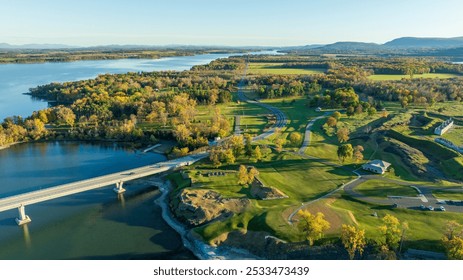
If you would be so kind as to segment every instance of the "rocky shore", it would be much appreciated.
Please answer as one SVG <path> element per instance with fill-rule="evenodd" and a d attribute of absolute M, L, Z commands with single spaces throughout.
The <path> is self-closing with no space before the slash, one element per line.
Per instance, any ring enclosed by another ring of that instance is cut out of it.
<path fill-rule="evenodd" d="M 237 260 L 250 259 L 260 259 L 259 257 L 244 249 L 227 246 L 217 246 L 206 244 L 201 237 L 196 234 L 184 224 L 180 222 L 174 215 L 170 209 L 168 199 L 168 197 L 172 189 L 171 183 L 168 180 L 161 182 L 153 182 L 159 189 L 162 195 L 154 202 L 161 207 L 163 219 L 175 230 L 179 233 L 183 241 L 184 246 L 190 250 L 197 258 L 206 260 L 219 259 Z"/>

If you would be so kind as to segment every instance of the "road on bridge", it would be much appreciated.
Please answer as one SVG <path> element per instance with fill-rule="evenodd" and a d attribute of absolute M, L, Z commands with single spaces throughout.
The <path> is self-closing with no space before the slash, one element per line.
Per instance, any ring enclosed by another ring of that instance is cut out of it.
<path fill-rule="evenodd" d="M 25 217 L 24 210 L 24 206 L 78 193 L 115 184 L 119 187 L 114 191 L 123 191 L 122 186 L 123 182 L 132 180 L 160 173 L 180 167 L 185 165 L 189 165 L 207 156 L 207 153 L 203 153 L 184 157 L 143 167 L 123 171 L 98 177 L 57 186 L 31 192 L 8 197 L 0 199 L 0 212 L 16 208 L 20 209 L 20 215 Z M 23 212 L 21 215 L 21 208 Z"/>

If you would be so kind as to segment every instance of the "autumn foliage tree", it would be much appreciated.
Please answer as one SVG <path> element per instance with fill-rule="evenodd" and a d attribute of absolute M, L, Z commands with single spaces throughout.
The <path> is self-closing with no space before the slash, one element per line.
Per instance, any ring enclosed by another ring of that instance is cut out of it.
<path fill-rule="evenodd" d="M 392 215 L 388 214 L 386 214 L 382 219 L 383 225 L 379 227 L 380 231 L 382 234 L 384 239 L 383 240 L 383 244 L 392 250 L 397 250 L 401 239 L 402 238 L 403 226 L 399 220 L 399 219 Z"/>
<path fill-rule="evenodd" d="M 258 175 L 258 173 L 257 169 L 253 167 L 247 168 L 246 166 L 242 165 L 240 165 L 238 172 L 238 184 L 243 185 L 247 185 L 252 183 L 257 175 Z"/>
<path fill-rule="evenodd" d="M 302 137 L 301 133 L 297 132 L 292 132 L 289 137 L 290 142 L 292 146 L 296 146 L 300 145 L 300 144 L 302 141 Z"/>
<path fill-rule="evenodd" d="M 275 140 L 274 139 L 275 148 L 277 152 L 281 152 L 283 150 L 283 146 L 286 142 L 286 140 L 282 138 L 281 139 L 280 137 Z"/>
<path fill-rule="evenodd" d="M 248 182 L 248 173 L 247 169 L 245 165 L 241 165 L 239 166 L 238 175 L 238 184 L 241 185 L 246 185 Z"/>
<path fill-rule="evenodd" d="M 349 139 L 349 130 L 347 128 L 343 127 L 344 128 L 340 128 L 337 132 L 337 136 L 338 140 L 340 143 L 344 143 L 348 141 Z"/>
<path fill-rule="evenodd" d="M 332 117 L 337 121 L 339 121 L 342 115 L 340 112 L 336 111 L 330 116 Z"/>
<path fill-rule="evenodd" d="M 252 156 L 253 160 L 258 161 L 262 160 L 262 153 L 259 145 L 258 144 L 252 152 Z"/>
<path fill-rule="evenodd" d="M 345 248 L 348 253 L 351 260 L 355 258 L 356 252 L 361 256 L 363 252 L 366 245 L 365 230 L 359 229 L 353 226 L 342 224 L 341 240 Z"/>
<path fill-rule="evenodd" d="M 340 162 L 343 163 L 348 158 L 352 158 L 354 150 L 351 144 L 343 144 L 339 146 L 337 150 L 337 155 Z"/>
<path fill-rule="evenodd" d="M 446 250 L 447 256 L 450 259 L 459 260 L 463 260 L 463 234 L 462 225 L 455 221 L 449 221 L 446 226 L 446 230 L 443 237 L 442 236 L 442 241 Z"/>
<path fill-rule="evenodd" d="M 363 146 L 359 145 L 358 145 L 354 147 L 353 159 L 354 158 L 356 163 L 357 163 L 363 160 L 364 156 L 363 155 L 364 150 Z"/>
<path fill-rule="evenodd" d="M 326 122 L 326 125 L 330 127 L 335 127 L 337 125 L 337 121 L 336 118 L 335 118 L 331 116 L 329 117 L 328 118 Z"/>
<path fill-rule="evenodd" d="M 330 224 L 325 218 L 323 213 L 318 212 L 314 215 L 307 210 L 298 210 L 298 214 L 300 217 L 299 225 L 300 229 L 304 234 L 311 247 L 315 241 L 323 237 L 323 233 L 330 228 Z"/>

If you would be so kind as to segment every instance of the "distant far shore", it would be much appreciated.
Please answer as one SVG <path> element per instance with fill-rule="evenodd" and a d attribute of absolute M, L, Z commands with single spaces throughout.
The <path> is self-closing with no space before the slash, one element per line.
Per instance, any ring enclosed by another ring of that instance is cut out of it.
<path fill-rule="evenodd" d="M 105 60 L 128 59 L 157 59 L 166 57 L 183 56 L 190 56 L 202 54 L 227 53 L 236 52 L 254 51 L 257 49 L 235 48 L 213 48 L 199 47 L 197 48 L 190 48 L 140 49 L 103 48 L 87 49 L 61 49 L 39 50 L 5 49 L 0 49 L 0 64 L 31 64 L 40 63 L 67 62 L 87 60 Z"/>

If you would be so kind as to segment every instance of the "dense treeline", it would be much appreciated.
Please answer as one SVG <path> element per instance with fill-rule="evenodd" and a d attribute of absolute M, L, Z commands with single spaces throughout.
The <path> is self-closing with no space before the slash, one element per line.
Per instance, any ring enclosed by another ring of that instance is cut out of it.
<path fill-rule="evenodd" d="M 94 79 L 74 82 L 54 83 L 30 89 L 31 96 L 52 101 L 59 105 L 52 108 L 41 110 L 24 120 L 18 117 L 9 118 L 3 122 L 0 131 L 0 145 L 21 141 L 55 138 L 97 140 L 106 139 L 126 141 L 152 141 L 157 138 L 175 138 L 180 145 L 192 149 L 207 145 L 209 139 L 218 136 L 224 136 L 230 132 L 230 122 L 217 110 L 213 113 L 210 120 L 205 123 L 196 120 L 196 108 L 198 104 L 210 105 L 229 102 L 231 98 L 231 91 L 235 90 L 236 80 L 231 73 L 210 76 L 198 71 L 176 72 L 131 73 L 115 75 L 101 75 Z"/>
<path fill-rule="evenodd" d="M 463 74 L 463 65 L 459 64 L 455 64 L 434 60 L 430 58 L 390 57 L 362 56 L 324 55 L 326 56 L 274 56 L 270 57 L 260 56 L 250 56 L 248 61 L 258 63 L 280 63 L 278 67 L 289 68 L 302 68 L 307 69 L 316 68 L 320 68 L 328 70 L 334 70 L 345 67 L 360 69 L 367 72 L 368 75 L 377 74 L 403 74 L 408 75 L 430 73 L 446 73 Z"/>
<path fill-rule="evenodd" d="M 191 71 L 173 72 L 132 73 L 113 75 L 101 75 L 94 79 L 74 82 L 54 83 L 37 87 L 30 90 L 32 96 L 51 101 L 58 106 L 36 112 L 31 116 L 25 119 L 14 117 L 6 119 L 0 126 L 0 145 L 21 141 L 55 138 L 76 139 L 99 139 L 152 141 L 159 137 L 176 139 L 181 146 L 192 149 L 206 145 L 208 140 L 214 137 L 227 135 L 230 131 L 230 121 L 211 106 L 211 120 L 203 121 L 196 118 L 196 108 L 198 104 L 211 105 L 229 102 L 246 66 L 246 60 L 253 62 L 278 62 L 289 67 L 295 63 L 301 67 L 307 62 L 319 68 L 325 62 L 328 68 L 325 74 L 309 75 L 247 75 L 246 80 L 247 86 L 257 93 L 260 98 L 274 98 L 304 96 L 308 99 L 307 105 L 312 107 L 343 108 L 350 115 L 382 109 L 382 101 L 399 101 L 403 107 L 413 104 L 424 105 L 432 105 L 440 101 L 463 101 L 463 78 L 445 79 L 405 79 L 398 81 L 372 81 L 367 78 L 371 71 L 367 69 L 373 65 L 391 70 L 393 64 L 404 65 L 408 61 L 421 65 L 431 66 L 435 69 L 459 70 L 463 66 L 436 62 L 406 59 L 360 58 L 304 57 L 282 56 L 263 57 L 252 56 L 248 58 L 234 57 L 214 61 L 207 65 L 194 67 Z"/>
<path fill-rule="evenodd" d="M 251 76 L 247 78 L 250 86 L 262 98 L 274 98 L 298 96 L 305 95 L 311 100 L 310 105 L 315 106 L 344 107 L 330 99 L 328 103 L 326 98 L 333 98 L 332 93 L 340 88 L 353 88 L 357 94 L 383 101 L 400 101 L 404 107 L 410 104 L 429 105 L 445 101 L 463 101 L 463 80 L 459 78 L 447 79 L 404 79 L 397 81 L 372 81 L 367 78 L 372 74 L 372 65 L 384 73 L 400 73 L 407 71 L 405 67 L 414 68 L 409 74 L 420 72 L 463 72 L 463 65 L 453 64 L 412 59 L 356 58 L 341 58 L 336 60 L 332 59 L 327 62 L 325 58 L 301 57 L 302 61 L 314 60 L 310 62 L 289 62 L 296 59 L 292 57 L 282 57 L 256 58 L 252 57 L 248 60 L 261 63 L 267 61 L 273 63 L 287 61 L 281 67 L 303 67 L 307 65 L 319 67 L 324 59 L 328 67 L 325 74 L 307 76 L 281 75 Z"/>
<path fill-rule="evenodd" d="M 154 48 L 142 49 L 136 47 L 132 48 L 116 47 L 100 47 L 81 49 L 58 49 L 46 50 L 0 49 L 0 64 L 7 63 L 34 63 L 57 62 L 63 62 L 85 60 L 100 60 L 123 59 L 156 59 L 164 57 L 179 56 L 190 56 L 198 54 L 213 53 L 223 53 L 249 51 L 248 49 L 239 49 L 241 48 L 232 49 L 228 48 L 220 49 L 201 47 Z"/>
<path fill-rule="evenodd" d="M 0 63 L 34 63 L 57 62 L 64 62 L 84 60 L 99 60 L 122 59 L 132 58 L 135 59 L 155 59 L 163 57 L 178 56 L 185 56 L 197 54 L 199 52 L 191 51 L 175 51 L 171 50 L 167 51 L 155 51 L 121 50 L 117 51 L 115 50 L 56 50 L 52 51 L 31 51 L 27 52 L 9 51 L 0 52 Z"/>
<path fill-rule="evenodd" d="M 193 66 L 191 70 L 195 71 L 216 70 L 243 70 L 245 66 L 243 57 L 229 57 L 231 58 L 226 58 L 220 59 L 213 61 L 206 65 L 199 65 Z"/>

